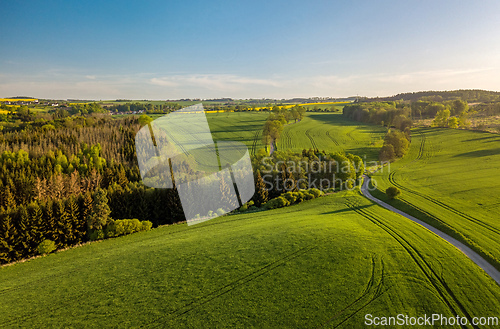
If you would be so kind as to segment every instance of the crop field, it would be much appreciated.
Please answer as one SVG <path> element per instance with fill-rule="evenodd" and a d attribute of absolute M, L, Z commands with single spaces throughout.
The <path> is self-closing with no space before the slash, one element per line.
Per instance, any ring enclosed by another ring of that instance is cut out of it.
<path fill-rule="evenodd" d="M 0 102 L 32 102 L 37 101 L 37 99 L 29 98 L 22 99 L 20 98 L 0 98 Z"/>
<path fill-rule="evenodd" d="M 209 113 L 206 115 L 214 140 L 229 141 L 237 141 L 246 144 L 251 155 L 255 154 L 260 149 L 264 148 L 262 141 L 262 130 L 269 113 L 263 112 L 235 112 L 233 113 Z"/>
<path fill-rule="evenodd" d="M 386 130 L 384 127 L 352 121 L 343 117 L 340 113 L 308 113 L 301 122 L 291 124 L 286 126 L 278 143 L 278 150 L 287 149 L 298 151 L 311 148 L 333 152 L 344 151 L 356 154 L 362 157 L 366 156 L 367 161 L 373 161 L 377 159 L 379 150 L 382 145 Z"/>
<path fill-rule="evenodd" d="M 340 113 L 307 113 L 302 121 L 295 123 L 291 121 L 284 129 L 278 144 L 278 150 L 289 149 L 300 153 L 303 149 L 315 148 L 331 152 L 345 151 L 362 156 L 366 156 L 367 161 L 377 160 L 379 150 L 386 132 L 384 127 L 352 121 L 344 118 Z M 262 128 L 269 114 L 265 112 L 236 112 L 232 113 L 206 113 L 207 118 L 214 140 L 237 141 L 246 144 L 252 154 L 265 147 L 262 142 Z M 162 115 L 152 115 L 153 119 Z"/>
<path fill-rule="evenodd" d="M 428 128 L 413 129 L 411 148 L 407 156 L 391 165 L 390 171 L 385 170 L 373 176 L 380 190 L 384 191 L 390 185 L 398 187 L 403 191 L 399 201 L 392 201 L 393 205 L 435 226 L 461 240 L 480 253 L 495 266 L 500 269 L 500 148 L 500 135 L 484 132 L 450 129 Z M 383 193 L 373 194 L 380 198 L 384 198 Z"/>
<path fill-rule="evenodd" d="M 282 209 L 222 217 L 194 226 L 180 224 L 90 244 L 26 262 L 0 268 L 0 312 L 4 327 L 176 327 L 231 327 L 362 328 L 365 314 L 384 316 L 403 314 L 413 315 L 439 313 L 451 317 L 458 315 L 470 317 L 492 315 L 500 308 L 500 287 L 458 250 L 417 225 L 372 203 L 355 191 L 343 192 Z"/>

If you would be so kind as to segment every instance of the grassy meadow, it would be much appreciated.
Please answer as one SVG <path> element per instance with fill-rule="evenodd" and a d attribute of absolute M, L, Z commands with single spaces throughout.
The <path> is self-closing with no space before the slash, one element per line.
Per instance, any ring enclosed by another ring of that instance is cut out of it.
<path fill-rule="evenodd" d="M 386 132 L 386 128 L 379 126 L 357 122 L 347 119 L 339 113 L 312 113 L 308 112 L 302 121 L 285 126 L 281 138 L 278 142 L 278 150 L 287 149 L 299 152 L 305 149 L 316 149 L 334 152 L 344 151 L 364 157 L 369 161 L 376 160 Z"/>
<path fill-rule="evenodd" d="M 370 202 L 356 191 L 339 193 L 282 209 L 222 217 L 194 226 L 180 224 L 90 244 L 26 262 L 0 268 L 0 311 L 3 327 L 188 327 L 192 328 L 227 327 L 362 328 L 365 314 L 377 316 L 404 314 L 412 315 L 439 313 L 452 317 L 457 315 L 470 317 L 494 314 L 500 307 L 500 287 L 459 251 L 419 226 Z"/>
<path fill-rule="evenodd" d="M 262 130 L 265 122 L 269 114 L 268 112 L 234 112 L 232 113 L 210 113 L 206 114 L 209 126 L 214 140 L 227 141 L 236 141 L 246 144 L 251 155 L 255 154 L 259 150 L 264 148 L 262 141 Z"/>
<path fill-rule="evenodd" d="M 485 257 L 500 270 L 500 182 L 499 178 L 500 168 L 500 135 L 485 132 L 439 128 L 419 128 L 413 130 L 410 153 L 402 159 L 391 164 L 390 171 L 386 169 L 373 175 L 381 192 L 392 185 L 402 189 L 400 200 L 392 201 L 393 205 L 449 233 L 468 244 Z M 386 197 L 381 193 L 374 195 L 380 198 Z"/>

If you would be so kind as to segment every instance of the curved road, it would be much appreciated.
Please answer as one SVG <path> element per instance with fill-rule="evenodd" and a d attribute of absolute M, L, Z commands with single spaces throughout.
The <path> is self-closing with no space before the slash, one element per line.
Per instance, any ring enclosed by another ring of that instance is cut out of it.
<path fill-rule="evenodd" d="M 468 257 L 481 268 L 494 280 L 500 285 L 500 271 L 499 271 L 473 250 L 454 238 L 444 233 L 432 226 L 412 216 L 407 214 L 396 208 L 376 198 L 371 195 L 368 186 L 370 179 L 368 176 L 364 176 L 364 180 L 361 191 L 364 196 L 381 206 L 389 210 L 397 213 L 417 223 L 450 243 L 465 254 Z"/>

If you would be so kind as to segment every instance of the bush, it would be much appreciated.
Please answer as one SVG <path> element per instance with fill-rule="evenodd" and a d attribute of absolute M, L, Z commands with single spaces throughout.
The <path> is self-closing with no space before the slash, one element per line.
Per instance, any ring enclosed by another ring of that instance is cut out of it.
<path fill-rule="evenodd" d="M 89 239 L 90 241 L 101 240 L 99 239 L 104 239 L 106 236 L 103 230 L 90 230 Z"/>
<path fill-rule="evenodd" d="M 288 200 L 290 204 L 292 204 L 296 202 L 298 196 L 297 196 L 296 192 L 287 192 L 282 195 L 282 196 Z"/>
<path fill-rule="evenodd" d="M 400 196 L 401 194 L 401 190 L 399 188 L 395 187 L 390 187 L 386 189 L 386 195 L 387 195 L 389 199 L 394 199 Z"/>
<path fill-rule="evenodd" d="M 284 207 L 289 205 L 290 203 L 287 199 L 281 196 L 278 197 L 273 199 L 266 203 L 266 209 L 274 209 Z"/>
<path fill-rule="evenodd" d="M 320 190 L 316 188 L 312 188 L 307 191 L 315 197 L 313 198 L 317 198 L 323 195 L 324 193 Z"/>
<path fill-rule="evenodd" d="M 218 208 L 216 212 L 218 216 L 221 216 L 225 214 L 226 213 L 222 208 Z"/>
<path fill-rule="evenodd" d="M 141 231 L 147 231 L 151 230 L 151 229 L 153 225 L 151 221 L 148 221 L 147 220 L 139 222 L 141 223 Z"/>
<path fill-rule="evenodd" d="M 299 203 L 305 200 L 310 200 L 321 196 L 325 193 L 316 188 L 312 188 L 307 190 L 300 190 L 297 192 L 292 192 L 290 191 L 285 193 L 280 196 L 273 199 L 269 201 L 262 206 L 266 209 L 274 209 L 283 207 L 291 205 L 297 203 Z"/>
<path fill-rule="evenodd" d="M 48 254 L 57 249 L 56 248 L 54 241 L 47 239 L 45 240 L 44 240 L 38 245 L 37 250 L 40 255 L 43 255 Z"/>
<path fill-rule="evenodd" d="M 137 219 L 123 219 L 121 220 L 116 220 L 109 224 L 107 226 L 104 231 L 104 234 L 106 238 L 130 234 L 141 231 L 146 231 L 152 229 L 152 222 L 148 221 L 140 221 Z"/>
<path fill-rule="evenodd" d="M 104 236 L 107 238 L 118 236 L 116 234 L 116 221 L 112 221 L 105 227 L 104 232 Z"/>
<path fill-rule="evenodd" d="M 314 194 L 309 191 L 310 190 L 304 190 L 306 191 L 301 191 L 303 194 L 303 199 L 305 200 L 309 200 L 314 199 Z"/>
<path fill-rule="evenodd" d="M 142 226 L 139 220 L 137 219 L 125 219 L 121 220 L 116 220 L 115 223 L 115 232 L 116 236 L 130 234 L 140 231 Z"/>
<path fill-rule="evenodd" d="M 251 207 L 254 206 L 254 201 L 250 201 L 246 203 L 239 208 L 239 211 L 242 212 L 246 211 L 247 210 Z"/>

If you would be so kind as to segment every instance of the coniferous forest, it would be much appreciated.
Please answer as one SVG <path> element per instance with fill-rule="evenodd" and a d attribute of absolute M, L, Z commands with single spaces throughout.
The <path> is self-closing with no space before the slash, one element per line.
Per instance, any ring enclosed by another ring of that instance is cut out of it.
<path fill-rule="evenodd" d="M 137 117 L 132 117 L 117 119 L 103 116 L 97 117 L 82 118 L 78 124 L 74 124 L 78 117 L 69 125 L 63 120 L 55 120 L 55 125 L 38 127 L 18 125 L 0 134 L 0 263 L 6 263 L 29 257 L 38 254 L 37 248 L 44 239 L 53 241 L 58 249 L 84 242 L 89 239 L 87 219 L 92 211 L 97 190 L 103 190 L 113 219 L 137 218 L 150 221 L 155 225 L 167 224 L 183 220 L 182 210 L 175 191 L 169 190 L 148 188 L 140 183 L 140 175 L 136 163 L 134 142 L 135 134 L 140 127 Z"/>

